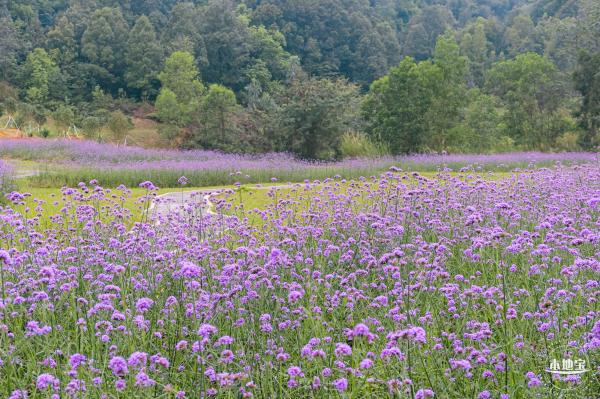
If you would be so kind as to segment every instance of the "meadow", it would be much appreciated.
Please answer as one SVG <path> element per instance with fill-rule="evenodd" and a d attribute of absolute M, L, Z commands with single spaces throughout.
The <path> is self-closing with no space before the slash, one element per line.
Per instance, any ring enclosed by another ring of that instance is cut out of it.
<path fill-rule="evenodd" d="M 600 309 L 598 305 L 600 258 L 600 169 L 592 154 L 536 156 L 535 165 L 521 155 L 519 169 L 508 172 L 511 154 L 459 164 L 451 173 L 449 158 L 422 164 L 420 173 L 403 164 L 380 165 L 381 171 L 355 178 L 333 175 L 317 181 L 307 178 L 287 185 L 274 168 L 263 186 L 235 185 L 213 198 L 213 213 L 200 203 L 182 203 L 179 212 L 151 213 L 151 200 L 160 192 L 155 182 L 136 182 L 133 189 L 104 187 L 101 179 L 48 190 L 26 187 L 32 180 L 19 180 L 0 211 L 0 397 L 18 398 L 413 398 L 596 398 L 600 388 Z M 197 161 L 198 153 L 160 153 L 149 150 L 116 149 L 102 154 L 72 156 L 79 143 L 69 150 L 70 163 L 94 165 L 99 162 L 183 162 L 212 164 L 215 160 Z M 555 361 L 585 372 L 568 375 L 547 372 Z M 41 152 L 17 156 L 13 147 L 11 157 L 38 163 Z M 179 180 L 180 191 L 198 184 Z"/>

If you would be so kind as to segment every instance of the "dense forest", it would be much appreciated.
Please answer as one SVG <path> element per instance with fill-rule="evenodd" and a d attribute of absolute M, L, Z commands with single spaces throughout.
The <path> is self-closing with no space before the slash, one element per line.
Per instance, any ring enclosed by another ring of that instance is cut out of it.
<path fill-rule="evenodd" d="M 315 159 L 424 152 L 493 152 L 517 150 L 550 151 L 592 149 L 600 144 L 600 2 L 594 0 L 211 0 L 186 2 L 174 0 L 0 0 L 0 113 L 17 124 L 42 126 L 49 120 L 63 132 L 76 125 L 89 139 L 122 141 L 131 125 L 130 117 L 134 114 L 156 120 L 165 143 L 182 148 L 204 148 L 239 152 L 290 151 L 303 158 Z M 49 131 L 40 128 L 35 134 L 47 135 Z"/>

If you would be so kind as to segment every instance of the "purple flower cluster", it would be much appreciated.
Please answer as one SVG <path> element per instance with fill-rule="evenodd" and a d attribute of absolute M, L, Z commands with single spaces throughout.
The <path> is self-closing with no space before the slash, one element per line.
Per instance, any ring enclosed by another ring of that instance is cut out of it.
<path fill-rule="evenodd" d="M 600 390 L 596 372 L 600 350 L 600 312 L 598 305 L 600 262 L 600 172 L 597 163 L 522 171 L 503 178 L 490 178 L 470 170 L 459 175 L 440 172 L 434 178 L 395 170 L 368 178 L 306 182 L 273 192 L 273 202 L 264 209 L 240 210 L 227 198 L 217 214 L 208 214 L 192 204 L 177 212 L 157 215 L 141 222 L 122 206 L 128 191 L 104 189 L 98 182 L 63 189 L 56 205 L 31 204 L 28 195 L 14 192 L 12 205 L 0 207 L 0 398 L 49 397 L 169 397 L 173 398 L 250 397 L 411 397 L 419 399 L 453 397 L 477 398 L 552 397 L 560 388 L 578 398 L 594 398 Z M 545 371 L 554 358 L 595 371 L 565 377 Z"/>

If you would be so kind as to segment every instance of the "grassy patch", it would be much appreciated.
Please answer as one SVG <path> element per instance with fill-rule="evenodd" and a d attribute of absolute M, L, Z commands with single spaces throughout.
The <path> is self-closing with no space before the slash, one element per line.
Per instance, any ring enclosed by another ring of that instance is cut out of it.
<path fill-rule="evenodd" d="M 70 202 L 71 196 L 64 195 L 62 189 L 54 187 L 49 188 L 29 187 L 25 185 L 23 180 L 21 180 L 18 187 L 18 191 L 27 195 L 23 204 L 19 205 L 12 204 L 11 207 L 17 211 L 40 219 L 41 224 L 47 224 L 52 217 L 67 212 L 65 207 Z M 174 191 L 171 189 L 160 189 L 152 193 L 151 197 L 147 197 L 150 193 L 145 189 L 136 187 L 125 191 L 114 189 L 105 189 L 105 199 L 100 201 L 88 200 L 89 204 L 97 208 L 100 214 L 110 214 L 109 209 L 116 206 L 124 208 L 130 212 L 129 219 L 129 224 L 143 220 L 146 216 L 147 211 L 149 204 L 149 200 L 153 197 Z M 195 187 L 185 187 L 183 191 L 192 191 L 200 189 Z M 80 190 L 78 190 L 78 194 L 89 195 Z"/>
<path fill-rule="evenodd" d="M 348 194 L 350 189 L 359 186 L 366 192 L 375 189 L 380 179 L 374 178 L 354 180 L 330 180 L 316 184 L 312 183 L 303 183 L 270 185 L 248 185 L 221 187 L 224 191 L 213 196 L 211 200 L 218 210 L 226 214 L 249 218 L 253 222 L 261 223 L 264 212 L 283 204 L 286 209 L 292 209 L 296 211 L 301 211 L 309 208 L 314 198 L 321 198 L 331 191 L 339 193 Z M 423 172 L 421 173 L 404 173 L 406 186 L 415 187 L 427 181 L 423 179 L 435 179 L 444 184 L 451 179 L 458 179 L 466 183 L 473 182 L 478 179 L 491 180 L 499 180 L 507 178 L 515 174 L 510 172 L 463 173 L 457 172 L 447 172 L 442 174 L 435 172 Z M 364 206 L 366 202 L 371 202 L 374 198 L 354 198 L 355 206 Z"/>

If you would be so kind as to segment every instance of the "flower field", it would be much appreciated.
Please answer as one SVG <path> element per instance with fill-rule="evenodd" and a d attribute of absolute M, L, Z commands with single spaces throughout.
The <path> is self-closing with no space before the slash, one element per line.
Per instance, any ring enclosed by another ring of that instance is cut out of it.
<path fill-rule="evenodd" d="M 28 181 L 29 187 L 47 187 L 76 186 L 80 181 L 100 180 L 105 187 L 116 187 L 123 184 L 133 188 L 147 179 L 162 188 L 179 186 L 178 180 L 183 174 L 187 177 L 190 185 L 195 187 L 269 182 L 271 177 L 276 177 L 283 182 L 322 179 L 338 175 L 347 179 L 376 175 L 393 166 L 409 171 L 437 171 L 448 167 L 457 171 L 467 166 L 480 171 L 510 171 L 516 168 L 552 166 L 558 162 L 565 165 L 592 162 L 598 162 L 598 155 L 590 152 L 556 153 L 523 152 L 488 155 L 468 155 L 464 154 L 392 156 L 370 159 L 349 159 L 333 162 L 301 161 L 286 153 L 259 154 L 228 154 L 203 150 L 191 150 L 187 151 L 118 146 L 82 140 L 37 140 L 5 139 L 0 141 L 0 157 L 27 162 L 25 174 L 31 175 Z"/>
<path fill-rule="evenodd" d="M 104 189 L 96 181 L 63 190 L 53 207 L 59 211 L 41 224 L 47 204 L 26 205 L 26 194 L 14 192 L 8 195 L 9 205 L 0 209 L 0 398 L 414 398 L 597 398 L 600 391 L 600 167 L 595 163 L 525 170 L 496 179 L 472 171 L 456 174 L 441 172 L 432 177 L 392 170 L 375 177 L 346 180 L 338 178 L 294 184 L 290 189 L 269 189 L 270 203 L 262 208 L 225 212 L 226 202 L 210 215 L 202 205 L 186 205 L 184 213 L 150 214 L 136 221 L 123 205 L 130 193 L 124 188 Z M 554 360 L 571 362 L 571 369 L 586 371 L 569 375 L 546 372 Z M 147 181 L 148 198 L 152 198 L 153 185 Z"/>

